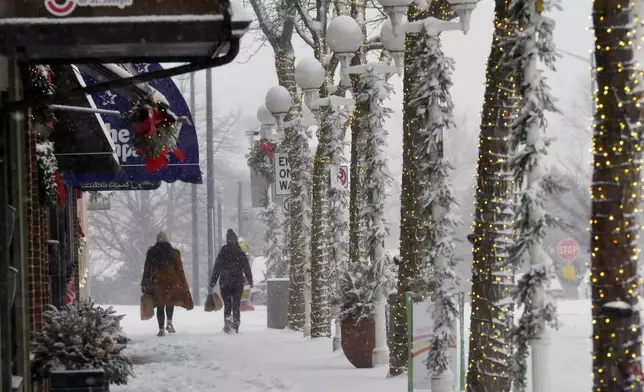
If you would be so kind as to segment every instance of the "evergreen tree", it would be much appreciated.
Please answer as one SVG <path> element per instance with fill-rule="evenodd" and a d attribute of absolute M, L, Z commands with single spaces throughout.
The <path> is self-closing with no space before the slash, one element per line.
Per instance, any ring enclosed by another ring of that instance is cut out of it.
<path fill-rule="evenodd" d="M 436 305 L 434 320 L 434 335 L 426 363 L 428 372 L 433 375 L 432 389 L 438 389 L 434 392 L 451 391 L 453 376 L 450 370 L 449 347 L 456 344 L 456 320 L 458 316 L 456 297 L 458 284 L 454 269 L 456 265 L 454 233 L 458 222 L 454 213 L 456 202 L 449 176 L 454 169 L 443 155 L 444 132 L 455 127 L 453 119 L 453 104 L 449 90 L 452 85 L 451 78 L 454 66 L 453 60 L 445 57 L 441 47 L 440 36 L 423 33 L 416 50 L 417 56 L 410 67 L 418 77 L 413 87 L 415 94 L 410 103 L 410 108 L 416 111 L 422 124 L 418 132 L 419 140 L 416 150 L 416 159 L 419 174 L 425 185 L 420 201 L 422 210 L 422 216 L 427 217 L 426 234 L 420 253 L 422 274 L 419 278 L 421 282 L 416 285 L 417 292 L 424 294 L 430 293 Z"/>
<path fill-rule="evenodd" d="M 275 203 L 271 202 L 264 209 L 260 214 L 261 218 L 266 224 L 266 231 L 263 237 L 265 244 L 266 270 L 265 279 L 282 278 L 288 277 L 288 265 L 285 260 L 284 253 L 282 226 L 283 224 L 278 208 Z"/>
<path fill-rule="evenodd" d="M 642 126 L 643 116 L 641 104 L 644 94 L 636 52 L 638 46 L 636 29 L 640 25 L 642 6 L 641 2 L 595 0 L 593 4 L 593 24 L 596 43 L 595 51 L 597 87 L 593 132 L 593 173 L 591 190 L 592 204 L 591 227 L 591 254 L 592 328 L 593 344 L 592 361 L 593 391 L 601 392 L 624 391 L 642 392 L 641 374 L 642 336 L 640 309 L 641 286 L 639 282 L 636 231 L 640 227 L 635 215 L 641 211 Z"/>

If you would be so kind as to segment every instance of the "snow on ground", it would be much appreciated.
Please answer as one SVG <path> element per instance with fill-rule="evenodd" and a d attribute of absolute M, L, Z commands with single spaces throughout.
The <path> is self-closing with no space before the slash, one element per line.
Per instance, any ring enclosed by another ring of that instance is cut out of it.
<path fill-rule="evenodd" d="M 407 385 L 402 378 L 386 379 L 387 368 L 355 369 L 346 359 L 341 351 L 332 352 L 331 339 L 303 339 L 301 333 L 283 330 L 271 330 L 266 328 L 266 307 L 258 306 L 255 311 L 242 313 L 242 321 L 239 335 L 227 335 L 222 332 L 223 320 L 221 312 L 206 313 L 199 306 L 189 313 L 182 309 L 175 309 L 174 324 L 178 333 L 161 337 L 156 336 L 157 329 L 156 318 L 146 321 L 140 320 L 138 307 L 126 306 L 114 306 L 118 312 L 127 315 L 122 323 L 125 331 L 133 341 L 125 352 L 132 357 L 136 376 L 125 386 L 111 386 L 111 392 L 193 392 L 216 391 L 255 392 L 354 392 L 358 388 L 374 392 L 405 391 Z"/>
<path fill-rule="evenodd" d="M 192 392 L 215 391 L 256 392 L 353 392 L 362 390 L 372 392 L 403 392 L 407 390 L 406 378 L 385 379 L 388 368 L 354 369 L 340 352 L 332 352 L 331 339 L 303 339 L 301 334 L 284 330 L 270 330 L 266 328 L 266 308 L 258 306 L 254 312 L 243 312 L 240 335 L 227 335 L 222 332 L 223 322 L 221 312 L 206 313 L 199 307 L 190 312 L 180 309 L 175 310 L 175 335 L 156 337 L 156 319 L 140 321 L 138 306 L 114 306 L 118 313 L 127 314 L 123 322 L 124 331 L 134 340 L 126 351 L 132 358 L 136 375 L 127 386 L 111 386 L 112 392 Z M 591 330 L 589 301 L 559 301 L 561 328 L 553 333 L 550 357 L 551 386 L 557 390 L 572 392 L 588 391 L 591 387 L 590 372 L 591 368 L 590 343 Z M 469 323 L 469 311 L 465 310 L 466 328 Z"/>

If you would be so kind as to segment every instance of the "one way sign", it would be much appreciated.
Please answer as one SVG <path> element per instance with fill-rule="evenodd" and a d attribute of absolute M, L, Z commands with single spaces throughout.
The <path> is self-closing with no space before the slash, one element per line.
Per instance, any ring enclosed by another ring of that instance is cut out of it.
<path fill-rule="evenodd" d="M 290 181 L 291 177 L 290 172 L 290 164 L 288 158 L 288 154 L 284 153 L 274 153 L 275 179 L 275 193 L 277 196 L 290 195 Z"/>

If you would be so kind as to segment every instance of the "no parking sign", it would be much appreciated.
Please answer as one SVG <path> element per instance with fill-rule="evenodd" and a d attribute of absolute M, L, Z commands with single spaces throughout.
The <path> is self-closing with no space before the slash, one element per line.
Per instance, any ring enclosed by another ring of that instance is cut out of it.
<path fill-rule="evenodd" d="M 336 166 L 332 165 L 330 168 L 330 185 L 332 189 L 347 189 L 349 185 L 349 179 L 348 166 Z"/>

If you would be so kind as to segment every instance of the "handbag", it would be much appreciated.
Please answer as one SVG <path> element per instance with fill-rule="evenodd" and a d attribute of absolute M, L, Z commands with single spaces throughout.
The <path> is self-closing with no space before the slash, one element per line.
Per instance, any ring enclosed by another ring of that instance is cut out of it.
<path fill-rule="evenodd" d="M 155 312 L 154 308 L 154 298 L 150 295 L 142 294 L 140 302 L 140 312 L 141 320 L 148 320 L 153 317 Z"/>
<path fill-rule="evenodd" d="M 204 306 L 204 310 L 207 312 L 218 311 L 223 307 L 223 302 L 219 293 L 219 285 L 217 284 L 214 288 L 212 293 L 209 293 Z"/>

